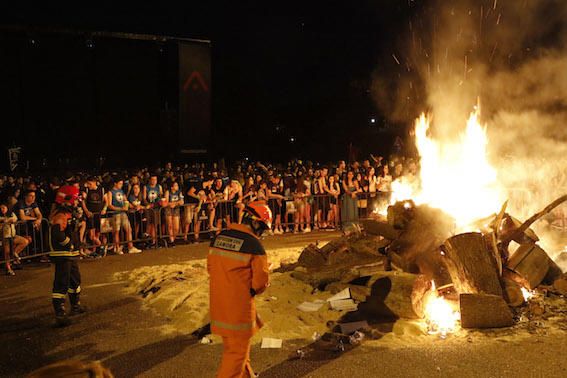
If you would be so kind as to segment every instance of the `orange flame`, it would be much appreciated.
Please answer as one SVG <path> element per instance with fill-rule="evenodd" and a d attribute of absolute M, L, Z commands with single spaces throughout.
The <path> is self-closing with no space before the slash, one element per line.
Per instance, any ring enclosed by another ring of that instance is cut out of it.
<path fill-rule="evenodd" d="M 489 216 L 498 211 L 503 199 L 503 194 L 497 182 L 497 171 L 490 165 L 486 148 L 488 141 L 485 128 L 479 122 L 479 113 L 476 109 L 472 113 L 467 123 L 465 132 L 454 142 L 443 142 L 435 140 L 428 135 L 430 122 L 426 115 L 422 114 L 415 122 L 415 141 L 420 155 L 420 163 L 419 188 L 413 183 L 405 182 L 403 177 L 392 183 L 392 191 L 391 204 L 403 200 L 412 199 L 417 205 L 424 204 L 441 209 L 454 218 L 459 229 L 463 229 L 478 219 Z M 384 213 L 385 209 L 381 209 L 380 213 Z"/>
<path fill-rule="evenodd" d="M 428 326 L 428 334 L 438 334 L 442 337 L 444 337 L 449 333 L 453 333 L 457 329 L 458 323 L 460 320 L 460 312 L 454 310 L 450 303 L 443 297 L 438 294 L 433 281 L 432 282 L 432 290 L 426 295 L 425 304 L 425 319 Z"/>

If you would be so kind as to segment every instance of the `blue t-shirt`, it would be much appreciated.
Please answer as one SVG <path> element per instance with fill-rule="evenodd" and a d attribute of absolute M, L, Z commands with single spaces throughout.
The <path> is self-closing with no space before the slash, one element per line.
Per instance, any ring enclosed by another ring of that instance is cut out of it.
<path fill-rule="evenodd" d="M 175 202 L 179 201 L 184 198 L 181 192 L 179 191 L 175 191 L 177 192 L 170 191 L 168 201 L 171 202 Z"/>
<path fill-rule="evenodd" d="M 160 198 L 160 191 L 161 187 L 159 184 L 155 186 L 146 185 L 146 200 L 151 204 L 158 202 Z"/>
<path fill-rule="evenodd" d="M 141 193 L 137 196 L 132 193 L 130 193 L 130 195 L 128 197 L 128 201 L 132 204 L 136 204 L 136 201 L 140 202 L 137 204 L 140 204 L 142 199 Z"/>
<path fill-rule="evenodd" d="M 122 189 L 114 189 L 114 187 L 111 191 L 112 197 L 112 206 L 119 208 L 123 208 L 125 205 L 125 195 Z"/>

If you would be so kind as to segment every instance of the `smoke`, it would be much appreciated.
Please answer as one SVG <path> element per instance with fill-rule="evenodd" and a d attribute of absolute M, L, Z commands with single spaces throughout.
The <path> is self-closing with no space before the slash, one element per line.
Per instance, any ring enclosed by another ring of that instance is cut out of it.
<path fill-rule="evenodd" d="M 405 33 L 398 42 L 398 49 L 392 52 L 392 60 L 374 71 L 372 91 L 377 106 L 391 121 L 409 124 L 424 110 L 433 115 L 433 135 L 441 140 L 453 138 L 462 130 L 473 107 L 480 99 L 482 123 L 488 127 L 490 161 L 497 167 L 500 184 L 511 189 L 509 207 L 516 217 L 523 219 L 542 208 L 555 198 L 567 193 L 567 26 L 567 2 L 563 0 L 482 0 L 454 1 L 432 0 L 421 6 L 410 20 Z"/>

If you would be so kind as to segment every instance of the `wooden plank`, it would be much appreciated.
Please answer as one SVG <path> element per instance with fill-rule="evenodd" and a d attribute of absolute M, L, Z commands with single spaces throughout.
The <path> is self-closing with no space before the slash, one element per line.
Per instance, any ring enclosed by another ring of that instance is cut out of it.
<path fill-rule="evenodd" d="M 535 222 L 550 212 L 556 207 L 567 200 L 567 195 L 563 195 L 551 203 L 539 212 L 533 215 L 518 227 L 515 231 L 510 233 L 505 237 L 502 238 L 502 243 L 506 244 L 520 236 Z"/>
<path fill-rule="evenodd" d="M 515 272 L 525 279 L 527 284 L 527 288 L 531 290 L 536 288 L 542 281 L 548 272 L 550 265 L 550 260 L 546 252 L 542 248 L 535 244 L 521 244 L 507 262 L 507 267 Z"/>

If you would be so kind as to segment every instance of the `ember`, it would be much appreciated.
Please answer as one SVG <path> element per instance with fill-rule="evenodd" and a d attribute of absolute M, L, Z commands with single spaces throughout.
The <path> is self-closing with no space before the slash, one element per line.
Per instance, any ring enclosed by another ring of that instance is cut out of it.
<path fill-rule="evenodd" d="M 434 282 L 432 280 L 432 290 L 426 295 L 428 295 L 425 306 L 425 318 L 428 328 L 428 333 L 430 334 L 439 335 L 444 338 L 447 334 L 452 333 L 456 330 L 458 322 L 460 321 L 460 313 L 454 310 L 449 301 L 448 301 L 437 293 Z"/>
<path fill-rule="evenodd" d="M 521 290 L 524 300 L 527 301 L 533 297 L 534 295 L 534 291 L 531 291 L 523 287 L 521 287 Z"/>

